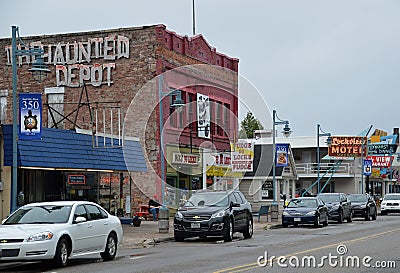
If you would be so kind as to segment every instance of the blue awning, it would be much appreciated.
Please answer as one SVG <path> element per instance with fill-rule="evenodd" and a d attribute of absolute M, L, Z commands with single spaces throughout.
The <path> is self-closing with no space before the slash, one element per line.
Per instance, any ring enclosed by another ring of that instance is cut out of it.
<path fill-rule="evenodd" d="M 19 167 L 31 167 L 44 168 L 67 169 L 97 170 L 116 171 L 126 171 L 145 172 L 147 169 L 140 141 L 124 140 L 124 147 L 94 148 L 92 144 L 92 135 L 77 133 L 73 130 L 64 130 L 49 128 L 42 128 L 42 138 L 39 140 L 18 140 L 18 155 L 17 159 Z M 4 141 L 4 166 L 12 166 L 12 125 L 3 125 L 2 129 Z M 103 138 L 99 136 L 99 142 L 103 144 Z M 106 137 L 106 142 L 110 143 L 110 139 Z M 114 139 L 116 147 L 118 141 Z"/>

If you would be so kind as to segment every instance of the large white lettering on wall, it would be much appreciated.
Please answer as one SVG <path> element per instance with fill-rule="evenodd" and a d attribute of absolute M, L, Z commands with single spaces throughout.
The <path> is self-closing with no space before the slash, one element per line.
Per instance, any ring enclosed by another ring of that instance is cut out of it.
<path fill-rule="evenodd" d="M 39 48 L 44 49 L 44 62 L 50 65 L 53 64 L 55 67 L 56 80 L 57 86 L 79 87 L 85 82 L 89 83 L 93 86 L 100 86 L 103 84 L 111 85 L 112 81 L 112 74 L 116 67 L 115 62 L 95 63 L 91 62 L 95 59 L 102 59 L 106 61 L 114 61 L 123 58 L 129 58 L 129 40 L 126 36 L 113 35 L 102 38 L 90 38 L 86 41 L 79 42 L 51 44 L 46 45 L 39 41 L 30 43 L 26 46 L 18 45 L 18 49 Z M 17 61 L 19 66 L 26 64 L 30 64 L 35 61 L 33 56 L 25 55 L 18 57 Z M 6 45 L 7 64 L 11 66 L 12 47 Z"/>

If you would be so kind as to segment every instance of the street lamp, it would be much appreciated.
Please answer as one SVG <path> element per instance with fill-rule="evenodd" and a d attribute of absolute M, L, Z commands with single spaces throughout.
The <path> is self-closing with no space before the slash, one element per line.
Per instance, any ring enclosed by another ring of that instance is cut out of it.
<path fill-rule="evenodd" d="M 276 176 L 276 153 L 275 132 L 275 126 L 278 125 L 285 125 L 284 130 L 283 128 L 283 133 L 285 137 L 289 137 L 292 132 L 290 129 L 289 125 L 289 121 L 280 119 L 277 115 L 275 110 L 273 110 L 273 137 L 273 205 L 277 206 L 277 188 L 275 174 Z"/>
<path fill-rule="evenodd" d="M 12 200 L 11 209 L 11 213 L 17 209 L 17 156 L 18 134 L 18 122 L 17 115 L 18 117 L 17 104 L 17 56 L 37 56 L 36 61 L 33 66 L 30 70 L 34 78 L 40 80 L 44 79 L 44 76 L 48 74 L 50 70 L 44 67 L 43 62 L 42 56 L 44 52 L 42 48 L 34 48 L 22 50 L 17 48 L 17 33 L 20 43 L 24 44 L 23 43 L 19 36 L 19 27 L 15 26 L 12 26 L 12 77 L 13 99 L 13 131 L 12 138 L 13 148 L 12 173 L 11 202 Z"/>
<path fill-rule="evenodd" d="M 317 124 L 317 182 L 318 180 L 317 187 L 317 193 L 320 193 L 320 153 L 319 138 L 322 136 L 327 136 L 326 144 L 329 146 L 331 143 L 332 142 L 331 133 L 324 132 L 321 128 L 320 124 Z"/>
<path fill-rule="evenodd" d="M 161 188 L 162 206 L 159 211 L 159 233 L 167 232 L 169 223 L 163 223 L 160 219 L 161 217 L 168 219 L 169 215 L 168 209 L 165 205 L 165 192 L 164 194 L 165 188 L 165 160 L 164 151 L 163 128 L 163 112 L 162 101 L 164 97 L 168 96 L 175 96 L 175 100 L 171 97 L 171 102 L 170 107 L 179 108 L 185 105 L 182 99 L 180 90 L 168 90 L 167 92 L 163 92 L 163 77 L 161 74 L 158 79 L 159 101 L 159 118 L 160 126 L 159 124 L 160 130 L 160 144 L 161 176 Z M 167 225 L 165 228 L 164 224 Z"/>

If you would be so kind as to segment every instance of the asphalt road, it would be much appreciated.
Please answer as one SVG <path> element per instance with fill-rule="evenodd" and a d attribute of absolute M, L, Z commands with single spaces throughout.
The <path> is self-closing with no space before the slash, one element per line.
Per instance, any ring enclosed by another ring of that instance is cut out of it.
<path fill-rule="evenodd" d="M 120 248 L 117 260 L 109 262 L 103 262 L 97 257 L 74 260 L 69 267 L 61 269 L 46 268 L 46 264 L 37 263 L 25 264 L 0 264 L 0 272 L 74 272 L 87 273 L 98 272 L 216 272 L 322 272 L 400 272 L 400 213 L 386 216 L 378 216 L 377 221 L 367 221 L 355 219 L 352 223 L 339 224 L 331 221 L 327 227 L 316 228 L 307 226 L 294 227 L 257 231 L 252 239 L 246 240 L 237 233 L 233 242 L 225 243 L 217 238 L 210 238 L 205 240 L 193 239 L 178 243 L 171 241 L 143 247 Z"/>

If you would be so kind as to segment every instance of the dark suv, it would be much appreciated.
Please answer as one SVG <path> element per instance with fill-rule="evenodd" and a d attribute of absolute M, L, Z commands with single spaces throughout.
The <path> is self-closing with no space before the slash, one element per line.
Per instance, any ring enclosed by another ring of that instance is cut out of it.
<path fill-rule="evenodd" d="M 241 232 L 245 238 L 251 238 L 253 234 L 253 219 L 251 205 L 239 190 L 223 191 L 199 190 L 193 194 L 181 208 L 176 213 L 174 219 L 174 237 L 176 241 L 182 241 L 186 238 L 191 237 L 196 237 L 205 238 L 208 236 L 222 236 L 225 241 L 232 241 L 234 232 Z"/>
<path fill-rule="evenodd" d="M 342 223 L 345 218 L 348 222 L 352 222 L 353 215 L 351 201 L 346 197 L 348 196 L 344 193 L 323 193 L 316 195 L 321 199 L 322 199 L 328 208 L 328 214 L 329 220 L 335 220 L 339 222 L 340 223 Z"/>

